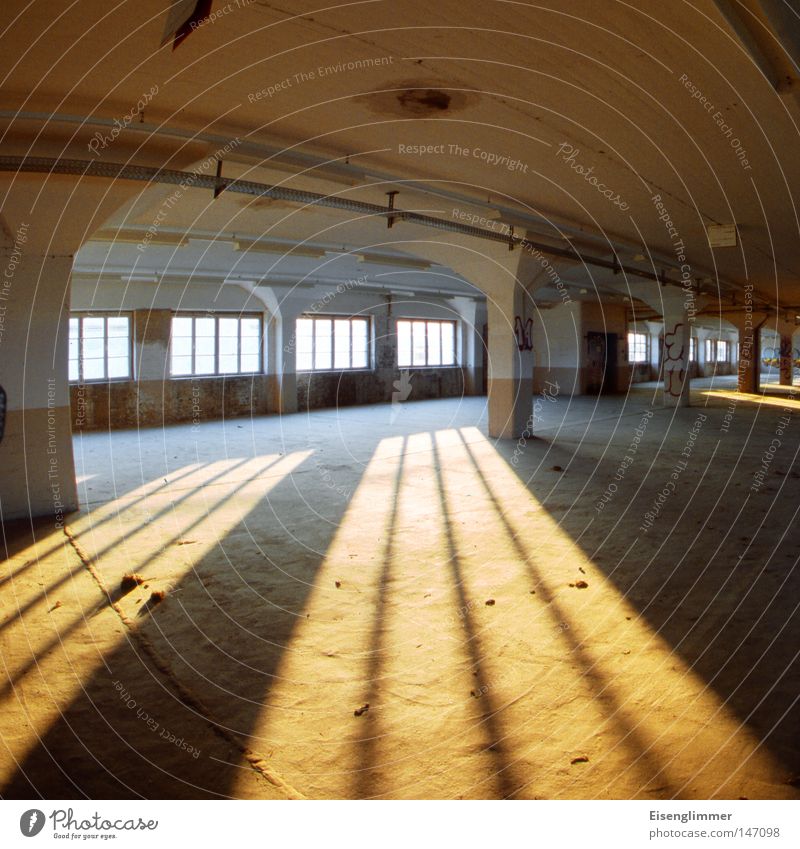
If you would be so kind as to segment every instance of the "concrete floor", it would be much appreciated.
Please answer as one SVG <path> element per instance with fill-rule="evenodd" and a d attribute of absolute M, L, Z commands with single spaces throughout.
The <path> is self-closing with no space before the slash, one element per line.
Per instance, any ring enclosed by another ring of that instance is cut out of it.
<path fill-rule="evenodd" d="M 568 398 L 540 402 L 535 440 L 496 443 L 487 438 L 485 399 L 431 401 L 77 437 L 75 443 L 83 511 L 68 518 L 66 533 L 46 525 L 6 527 L 7 558 L 0 576 L 0 645 L 6 676 L 0 695 L 0 792 L 3 797 L 240 797 L 799 798 L 798 537 L 800 404 L 785 395 L 737 396 L 726 383 L 694 383 L 693 409 L 650 408 L 653 387 L 640 387 L 626 397 Z M 147 583 L 122 594 L 120 578 L 138 572 Z M 650 527 L 642 527 L 660 492 L 667 492 Z M 753 491 L 754 477 L 771 451 L 762 486 Z M 628 449 L 643 421 L 647 424 L 635 454 Z"/>

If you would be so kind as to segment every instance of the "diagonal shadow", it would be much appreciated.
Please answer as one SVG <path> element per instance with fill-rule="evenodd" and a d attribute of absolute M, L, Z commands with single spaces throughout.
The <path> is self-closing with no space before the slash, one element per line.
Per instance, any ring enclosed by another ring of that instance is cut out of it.
<path fill-rule="evenodd" d="M 786 770 L 775 782 L 790 782 L 800 771 L 800 650 L 800 557 L 800 469 L 797 464 L 798 442 L 784 440 L 784 450 L 762 497 L 749 491 L 762 449 L 769 445 L 781 410 L 743 397 L 736 405 L 740 432 L 721 430 L 729 400 L 715 399 L 701 411 L 707 417 L 703 437 L 665 518 L 646 534 L 639 531 L 642 514 L 652 504 L 675 467 L 676 457 L 698 412 L 694 408 L 664 412 L 664 440 L 629 466 L 612 503 L 599 513 L 592 508 L 619 469 L 619 450 L 599 459 L 572 445 L 566 432 L 562 442 L 543 440 L 548 457 L 569 471 L 556 491 L 543 475 L 532 474 L 531 462 L 511 463 L 514 447 L 500 443 L 494 446 L 520 481 L 628 602 L 634 605 L 653 633 L 664 639 L 690 670 L 699 675 L 725 708 L 730 709 Z M 621 449 L 631 426 L 614 443 Z M 748 454 L 751 445 L 757 445 L 756 458 Z M 634 557 L 625 557 L 635 539 Z"/>
<path fill-rule="evenodd" d="M 408 444 L 408 438 L 404 436 L 390 497 L 391 505 L 386 530 L 386 540 L 382 556 L 383 565 L 378 583 L 377 603 L 373 615 L 373 623 L 370 641 L 370 654 L 367 666 L 367 679 L 370 685 L 366 703 L 373 706 L 378 703 L 382 683 L 385 647 L 387 597 L 395 553 L 395 538 L 399 507 L 400 490 L 405 462 L 405 454 Z M 377 767 L 377 745 L 381 731 L 377 713 L 374 709 L 365 713 L 366 726 L 360 749 L 360 759 L 362 764 L 357 772 L 355 786 L 355 798 L 366 799 L 373 795 L 373 772 Z"/>
<path fill-rule="evenodd" d="M 575 638 L 570 616 L 549 588 L 545 576 L 537 565 L 533 553 L 521 539 L 517 531 L 510 522 L 497 492 L 482 470 L 476 459 L 473 450 L 459 430 L 459 436 L 475 476 L 480 482 L 521 562 L 526 568 L 546 605 L 547 611 L 555 626 L 559 626 L 561 637 L 567 644 L 570 656 L 576 658 L 581 668 L 581 678 L 589 684 L 595 696 L 605 707 L 605 715 L 609 722 L 617 726 L 621 739 L 633 752 L 636 763 L 643 766 L 651 781 L 656 782 L 662 778 L 662 767 L 635 726 L 626 719 L 621 705 L 615 695 L 610 681 L 587 651 L 585 646 Z"/>
<path fill-rule="evenodd" d="M 443 519 L 443 525 L 446 541 L 449 565 L 452 576 L 462 618 L 465 647 L 469 655 L 478 692 L 482 694 L 481 701 L 486 707 L 479 716 L 484 726 L 487 740 L 486 750 L 491 753 L 494 764 L 494 777 L 497 795 L 504 799 L 510 798 L 522 788 L 523 783 L 515 774 L 513 757 L 508 749 L 508 739 L 502 727 L 501 710 L 482 670 L 482 663 L 487 654 L 475 623 L 471 604 L 467 599 L 459 552 L 453 532 L 453 521 L 452 512 L 447 502 L 438 447 L 435 438 L 432 442 L 433 465 Z"/>
<path fill-rule="evenodd" d="M 202 700 L 222 725 L 246 742 L 268 699 L 275 670 L 300 618 L 316 572 L 347 505 L 346 498 L 325 501 L 328 522 L 312 521 L 320 515 L 311 507 L 319 477 L 308 470 L 308 459 L 282 480 L 219 540 L 218 546 L 201 558 L 136 630 L 168 658 L 174 675 L 202 692 Z M 212 730 L 196 708 L 181 696 L 128 632 L 114 651 L 104 657 L 105 667 L 96 670 L 83 685 L 82 691 L 51 725 L 1 789 L 4 798 L 193 798 L 229 796 L 242 776 L 242 752 Z M 252 599 L 246 617 L 235 626 L 225 602 L 229 588 L 244 587 Z M 269 797 L 276 789 L 252 772 L 254 795 Z M 306 498 L 306 516 L 298 515 L 297 488 Z M 288 540 L 283 529 L 287 520 L 299 530 Z M 225 593 L 209 603 L 216 585 L 225 584 Z M 202 632 L 221 635 L 216 645 L 202 638 Z M 121 699 L 118 681 L 135 709 Z"/>

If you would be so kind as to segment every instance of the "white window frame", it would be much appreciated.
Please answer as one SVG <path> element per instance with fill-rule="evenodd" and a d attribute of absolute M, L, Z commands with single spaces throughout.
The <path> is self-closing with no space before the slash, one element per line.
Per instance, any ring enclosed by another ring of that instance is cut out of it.
<path fill-rule="evenodd" d="M 398 318 L 395 329 L 396 337 L 399 341 L 400 324 L 410 324 L 410 356 L 411 362 L 407 363 L 400 362 L 399 343 L 397 353 L 397 367 L 402 369 L 413 368 L 421 368 L 442 369 L 459 367 L 458 346 L 458 321 L 450 319 L 436 319 L 417 317 L 415 318 Z M 437 328 L 439 335 L 439 350 L 441 355 L 442 347 L 442 325 L 448 325 L 452 327 L 453 335 L 453 363 L 442 364 L 429 363 L 430 353 L 430 347 L 429 343 L 432 325 Z M 425 323 L 425 364 L 413 364 L 414 340 L 414 324 Z"/>
<path fill-rule="evenodd" d="M 723 340 L 716 340 L 715 351 L 715 361 L 718 363 L 725 363 L 729 362 L 729 344 L 727 340 Z M 720 357 L 721 352 L 724 352 L 724 356 Z"/>
<path fill-rule="evenodd" d="M 264 323 L 263 314 L 256 312 L 221 312 L 207 313 L 191 311 L 177 311 L 172 314 L 169 343 L 169 370 L 171 379 L 188 379 L 200 377 L 214 378 L 218 377 L 225 378 L 261 374 L 264 370 L 263 354 L 264 350 Z M 175 319 L 192 319 L 191 373 L 176 374 L 173 370 L 173 336 Z M 197 359 L 196 342 L 196 322 L 200 319 L 214 320 L 214 371 L 198 371 L 196 364 Z M 237 336 L 237 371 L 220 371 L 220 322 L 224 319 L 234 319 L 238 321 Z M 257 320 L 259 324 L 258 367 L 254 369 L 241 370 L 243 353 L 242 348 L 242 320 Z"/>
<path fill-rule="evenodd" d="M 90 383 L 101 383 L 130 381 L 133 376 L 133 314 L 129 312 L 70 311 L 68 327 L 68 346 L 72 339 L 72 320 L 78 320 L 78 333 L 77 340 L 78 354 L 77 358 L 78 376 L 69 379 L 69 383 L 79 385 Z M 85 319 L 103 319 L 103 357 L 102 357 L 104 376 L 95 378 L 85 378 L 84 373 L 83 341 L 84 337 L 83 327 Z M 127 340 L 127 348 L 128 370 L 126 375 L 108 377 L 109 353 L 108 319 L 126 319 L 128 324 Z M 74 359 L 68 355 L 68 365 Z"/>
<path fill-rule="evenodd" d="M 708 338 L 704 340 L 705 342 L 705 362 L 708 363 L 716 362 L 716 347 L 715 340 Z"/>
<path fill-rule="evenodd" d="M 647 334 L 633 331 L 629 331 L 627 335 L 628 357 L 628 363 L 637 365 L 649 363 L 649 338 Z M 635 358 L 637 348 L 643 348 L 641 354 L 641 358 Z M 642 341 L 637 343 L 637 339 Z"/>
<path fill-rule="evenodd" d="M 313 313 L 300 315 L 297 320 L 312 320 L 312 333 L 311 368 L 297 368 L 297 373 L 357 371 L 369 371 L 372 367 L 372 324 L 371 317 L 367 315 L 337 314 L 328 314 Z M 317 321 L 331 321 L 331 366 L 317 366 L 317 340 L 316 325 Z M 354 322 L 362 322 L 366 324 L 366 362 L 365 366 L 353 365 L 353 328 Z M 348 351 L 349 366 L 335 366 L 336 359 L 337 321 L 347 321 L 349 337 Z M 297 328 L 295 324 L 295 346 L 299 345 Z"/>
<path fill-rule="evenodd" d="M 694 336 L 690 336 L 690 341 L 689 362 L 697 362 L 698 338 Z"/>

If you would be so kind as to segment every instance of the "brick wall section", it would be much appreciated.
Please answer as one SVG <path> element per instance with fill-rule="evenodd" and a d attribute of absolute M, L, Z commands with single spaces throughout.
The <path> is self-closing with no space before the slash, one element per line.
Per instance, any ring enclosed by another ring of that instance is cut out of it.
<path fill-rule="evenodd" d="M 133 320 L 134 344 L 134 372 L 140 379 L 70 386 L 71 415 L 73 431 L 114 429 L 159 426 L 176 423 L 197 422 L 277 412 L 277 394 L 272 376 L 266 374 L 220 377 L 170 378 L 168 360 L 171 310 L 135 310 Z M 395 320 L 388 305 L 373 311 L 374 353 L 375 370 L 302 373 L 297 376 L 298 409 L 302 410 L 392 401 L 401 374 L 396 364 Z M 408 384 L 411 392 L 398 400 L 409 401 L 441 397 L 457 397 L 464 394 L 465 381 L 462 367 L 411 370 Z"/>
<path fill-rule="evenodd" d="M 358 371 L 304 372 L 297 375 L 297 401 L 299 410 L 387 402 L 391 402 L 398 389 L 394 383 L 401 380 L 401 373 L 397 366 L 396 320 L 391 314 L 391 307 L 373 312 L 374 352 L 374 370 Z M 409 369 L 408 387 L 410 391 L 408 395 L 397 400 L 410 401 L 446 397 L 457 397 L 465 394 L 465 379 L 463 370 L 459 367 Z"/>

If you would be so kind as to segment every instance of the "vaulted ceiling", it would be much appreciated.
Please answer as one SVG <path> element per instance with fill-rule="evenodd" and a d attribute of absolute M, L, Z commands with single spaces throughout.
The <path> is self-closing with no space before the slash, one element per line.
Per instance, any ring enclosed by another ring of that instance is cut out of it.
<path fill-rule="evenodd" d="M 797 71 L 791 19 L 776 17 L 774 2 L 689 0 L 518 2 L 514 0 L 370 0 L 337 4 L 232 0 L 212 3 L 211 17 L 176 48 L 161 44 L 168 7 L 166 0 L 77 0 L 60 4 L 6 0 L 0 54 L 0 98 L 4 151 L 61 153 L 108 162 L 130 161 L 189 169 L 223 148 L 224 174 L 385 204 L 387 190 L 399 189 L 398 206 L 453 220 L 462 214 L 485 218 L 484 227 L 501 221 L 549 241 L 610 258 L 614 247 L 623 262 L 647 268 L 679 268 L 683 251 L 695 285 L 733 300 L 749 281 L 775 307 L 800 307 L 800 245 Z M 354 246 L 376 244 L 376 228 L 337 211 L 306 208 L 223 193 L 216 201 L 194 189 L 169 212 L 171 231 L 200 231 Z M 170 190 L 150 185 L 106 226 L 147 229 Z M 707 227 L 734 223 L 739 231 L 736 247 L 710 247 Z"/>

